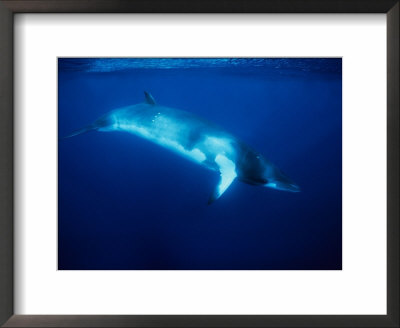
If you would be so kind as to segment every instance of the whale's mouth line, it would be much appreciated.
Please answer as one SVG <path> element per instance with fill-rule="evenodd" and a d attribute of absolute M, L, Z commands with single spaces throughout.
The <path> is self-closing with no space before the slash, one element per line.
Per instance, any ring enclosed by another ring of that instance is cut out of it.
<path fill-rule="evenodd" d="M 288 188 L 287 191 L 296 192 L 301 192 L 301 189 L 298 185 L 294 184 L 290 184 L 289 190 Z"/>
<path fill-rule="evenodd" d="M 297 184 L 293 183 L 288 183 L 274 182 L 270 182 L 264 185 L 265 186 L 274 189 L 285 191 L 294 192 L 300 192 L 301 190 L 301 189 Z"/>

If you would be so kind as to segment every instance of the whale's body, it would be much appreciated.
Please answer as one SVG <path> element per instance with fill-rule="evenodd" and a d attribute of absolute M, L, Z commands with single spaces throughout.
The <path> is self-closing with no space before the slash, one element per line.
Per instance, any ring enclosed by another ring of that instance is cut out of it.
<path fill-rule="evenodd" d="M 253 185 L 261 185 L 277 189 L 292 191 L 299 191 L 299 187 L 288 178 L 270 162 L 257 152 L 247 145 L 219 127 L 189 112 L 164 106 L 158 105 L 150 94 L 146 93 L 146 102 L 112 110 L 98 119 L 92 124 L 69 135 L 71 137 L 89 131 L 94 130 L 107 132 L 116 131 L 128 132 L 151 141 L 176 153 L 196 163 L 209 169 L 220 173 L 220 182 L 210 198 L 209 203 L 220 197 L 223 193 L 235 179 Z"/>

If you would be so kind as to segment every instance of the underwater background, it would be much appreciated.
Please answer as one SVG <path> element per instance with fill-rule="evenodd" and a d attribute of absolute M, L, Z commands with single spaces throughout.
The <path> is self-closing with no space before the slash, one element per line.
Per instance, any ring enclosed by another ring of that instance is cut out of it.
<path fill-rule="evenodd" d="M 58 65 L 58 263 L 59 270 L 341 270 L 342 266 L 342 62 L 340 58 L 66 58 L 58 58 Z M 236 180 L 211 206 L 206 204 L 219 179 L 219 175 L 146 140 L 125 132 L 91 132 L 66 139 L 61 138 L 91 123 L 110 110 L 144 101 L 144 91 L 149 91 L 160 105 L 186 110 L 217 124 L 261 153 L 299 185 L 302 192 L 294 193 L 247 185 Z"/>

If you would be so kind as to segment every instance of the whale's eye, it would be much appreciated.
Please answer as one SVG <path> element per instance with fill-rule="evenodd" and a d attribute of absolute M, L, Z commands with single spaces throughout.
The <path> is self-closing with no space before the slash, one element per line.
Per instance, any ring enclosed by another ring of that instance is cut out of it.
<path fill-rule="evenodd" d="M 268 183 L 268 180 L 264 178 L 255 178 L 257 179 L 253 179 L 253 182 L 258 185 L 263 185 Z"/>

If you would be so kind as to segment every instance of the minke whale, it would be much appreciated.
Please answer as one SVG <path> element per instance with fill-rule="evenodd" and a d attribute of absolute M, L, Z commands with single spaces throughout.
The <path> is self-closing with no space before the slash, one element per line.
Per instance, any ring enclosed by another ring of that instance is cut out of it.
<path fill-rule="evenodd" d="M 301 188 L 258 152 L 218 126 L 199 117 L 189 112 L 160 105 L 154 99 L 150 93 L 145 92 L 145 102 L 112 110 L 102 116 L 92 123 L 66 136 L 65 138 L 76 136 L 91 131 L 99 131 L 103 132 L 122 131 L 127 132 L 151 141 L 180 155 L 208 169 L 219 172 L 220 176 L 219 182 L 209 199 L 208 203 L 210 204 L 220 197 L 235 180 L 256 186 L 263 186 L 284 191 L 299 192 Z"/>

